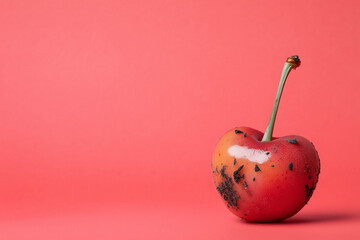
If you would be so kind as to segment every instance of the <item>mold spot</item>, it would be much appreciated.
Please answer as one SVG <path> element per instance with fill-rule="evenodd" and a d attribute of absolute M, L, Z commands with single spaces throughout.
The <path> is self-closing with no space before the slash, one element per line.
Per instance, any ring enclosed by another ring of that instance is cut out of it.
<path fill-rule="evenodd" d="M 257 172 L 261 171 L 261 170 L 257 164 L 255 166 L 255 172 Z"/>
<path fill-rule="evenodd" d="M 288 166 L 290 171 L 293 171 L 293 162 L 291 162 Z"/>
<path fill-rule="evenodd" d="M 220 171 L 221 177 L 226 177 L 227 176 L 224 171 L 225 171 L 225 167 L 224 165 Z"/>
<path fill-rule="evenodd" d="M 236 135 L 237 134 L 239 134 L 243 133 L 243 132 L 239 130 L 235 130 Z"/>
<path fill-rule="evenodd" d="M 314 183 L 311 188 L 310 188 L 308 184 L 305 184 L 305 197 L 306 203 L 308 202 L 312 195 L 314 190 L 315 190 L 315 186 L 316 184 Z"/>
<path fill-rule="evenodd" d="M 298 143 L 296 139 L 297 138 L 291 139 L 286 138 L 288 139 L 286 139 L 289 143 L 296 144 Z"/>
<path fill-rule="evenodd" d="M 236 183 L 239 183 L 241 178 L 240 176 L 240 172 L 244 166 L 245 165 L 241 165 L 237 170 L 233 172 L 234 180 Z"/>
<path fill-rule="evenodd" d="M 240 198 L 240 197 L 237 193 L 233 188 L 234 183 L 233 182 L 231 178 L 224 172 L 224 167 L 220 170 L 221 174 L 221 177 L 223 177 L 223 179 L 216 188 L 217 190 L 225 201 L 227 201 L 228 205 L 231 206 L 238 207 L 237 202 Z"/>

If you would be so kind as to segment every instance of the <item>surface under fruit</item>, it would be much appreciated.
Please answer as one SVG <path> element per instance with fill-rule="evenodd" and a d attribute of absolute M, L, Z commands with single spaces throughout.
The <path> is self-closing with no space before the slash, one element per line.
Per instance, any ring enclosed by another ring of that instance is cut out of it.
<path fill-rule="evenodd" d="M 320 163 L 318 154 L 313 144 L 303 137 L 292 135 L 279 138 L 274 138 L 270 141 L 262 142 L 263 133 L 251 128 L 245 127 L 239 127 L 229 131 L 221 138 L 216 147 L 213 157 L 212 164 L 213 176 L 215 185 L 223 200 L 231 212 L 243 219 L 252 222 L 266 222 L 279 221 L 287 218 L 297 213 L 309 200 L 316 186 L 320 169 Z"/>

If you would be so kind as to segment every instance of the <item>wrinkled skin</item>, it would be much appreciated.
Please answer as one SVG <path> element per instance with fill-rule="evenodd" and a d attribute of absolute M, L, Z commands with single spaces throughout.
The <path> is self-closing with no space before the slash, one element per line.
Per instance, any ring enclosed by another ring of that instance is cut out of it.
<path fill-rule="evenodd" d="M 273 140 L 268 142 L 261 142 L 263 134 L 257 130 L 246 127 L 238 127 L 229 131 L 221 138 L 216 147 L 213 157 L 212 164 L 213 176 L 215 185 L 223 200 L 231 212 L 244 220 L 251 222 L 269 222 L 280 221 L 290 217 L 297 213 L 309 200 L 318 181 L 318 176 L 320 172 L 320 162 L 318 154 L 313 144 L 306 139 L 300 136 L 291 135 L 279 138 L 273 138 Z M 263 163 L 252 162 L 245 158 L 237 158 L 230 155 L 229 148 L 234 145 L 245 146 L 250 149 L 257 149 L 269 152 L 269 158 Z M 296 138 L 297 143 L 290 143 L 287 139 L 292 140 Z M 244 133 L 235 133 L 235 130 L 239 130 Z"/>

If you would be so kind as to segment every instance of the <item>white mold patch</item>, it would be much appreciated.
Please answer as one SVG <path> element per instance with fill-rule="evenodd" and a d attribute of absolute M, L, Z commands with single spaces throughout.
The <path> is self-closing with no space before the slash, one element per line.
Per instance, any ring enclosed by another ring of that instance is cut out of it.
<path fill-rule="evenodd" d="M 237 145 L 234 145 L 228 148 L 228 153 L 233 157 L 238 158 L 242 158 L 247 159 L 252 162 L 255 162 L 261 164 L 265 162 L 271 157 L 271 153 L 269 151 L 265 151 L 257 149 L 252 149 L 245 147 Z"/>

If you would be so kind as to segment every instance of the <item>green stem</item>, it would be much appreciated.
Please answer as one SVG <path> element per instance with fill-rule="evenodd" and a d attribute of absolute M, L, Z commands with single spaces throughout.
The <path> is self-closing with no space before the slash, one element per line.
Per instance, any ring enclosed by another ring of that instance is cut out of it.
<path fill-rule="evenodd" d="M 291 70 L 296 68 L 301 65 L 299 64 L 301 63 L 299 58 L 297 57 L 299 56 L 292 56 L 287 59 L 283 68 L 283 72 L 282 73 L 280 82 L 275 101 L 273 109 L 269 123 L 262 139 L 262 142 L 271 141 L 277 112 L 283 89 L 287 78 Z"/>

